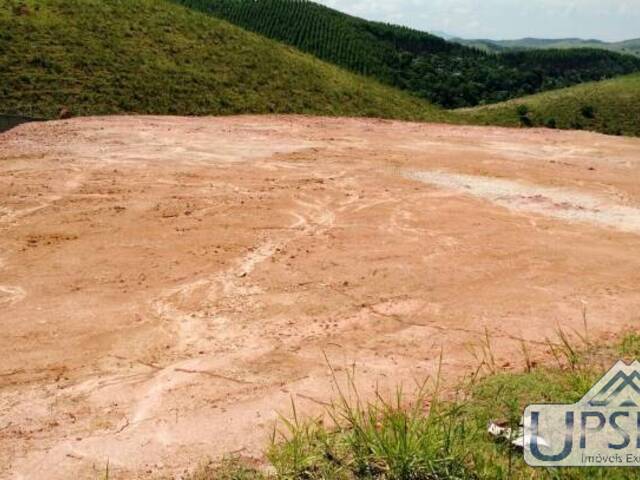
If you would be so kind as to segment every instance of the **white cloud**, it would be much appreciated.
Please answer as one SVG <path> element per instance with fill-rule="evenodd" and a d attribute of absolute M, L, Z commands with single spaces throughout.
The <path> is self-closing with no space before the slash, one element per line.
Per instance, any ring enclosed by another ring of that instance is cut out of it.
<path fill-rule="evenodd" d="M 548 37 L 577 37 L 600 38 L 606 40 L 620 40 L 628 38 L 640 37 L 640 0 L 529 0 L 525 2 L 520 0 L 323 0 L 316 1 L 351 14 L 371 19 L 404 24 L 427 31 L 444 30 L 450 33 L 470 38 L 474 37 L 517 38 L 527 36 Z"/>

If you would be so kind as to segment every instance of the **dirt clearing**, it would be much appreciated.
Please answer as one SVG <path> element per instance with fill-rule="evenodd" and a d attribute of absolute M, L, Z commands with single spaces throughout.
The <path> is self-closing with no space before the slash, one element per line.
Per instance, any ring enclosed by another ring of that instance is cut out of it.
<path fill-rule="evenodd" d="M 526 342 L 536 359 L 546 355 L 545 340 L 559 329 L 583 331 L 582 310 L 587 308 L 589 336 L 603 338 L 638 325 L 640 306 L 640 141 L 579 132 L 445 126 L 356 119 L 332 119 L 278 116 L 195 119 L 148 117 L 90 118 L 21 126 L 0 136 L 0 354 L 0 475 L 4 478 L 95 478 L 109 460 L 114 478 L 181 472 L 204 457 L 234 452 L 259 458 L 278 411 L 285 412 L 292 396 L 302 412 L 315 412 L 334 395 L 324 353 L 339 367 L 356 363 L 363 389 L 409 383 L 435 373 L 442 350 L 444 377 L 450 383 L 477 368 L 487 331 L 491 339 L 496 369 L 521 369 L 521 342 Z"/>

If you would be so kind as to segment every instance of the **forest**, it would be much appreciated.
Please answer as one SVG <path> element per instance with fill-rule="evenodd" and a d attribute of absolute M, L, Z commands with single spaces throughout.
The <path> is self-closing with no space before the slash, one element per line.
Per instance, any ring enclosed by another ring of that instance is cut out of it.
<path fill-rule="evenodd" d="M 540 92 L 640 71 L 640 58 L 600 49 L 533 50 L 492 53 L 446 41 L 436 36 L 408 28 L 360 19 L 306 0 L 172 0 L 188 7 L 211 14 L 249 30 L 282 42 L 354 72 L 372 77 L 379 81 L 404 90 L 447 108 L 467 107 L 498 102 Z"/>

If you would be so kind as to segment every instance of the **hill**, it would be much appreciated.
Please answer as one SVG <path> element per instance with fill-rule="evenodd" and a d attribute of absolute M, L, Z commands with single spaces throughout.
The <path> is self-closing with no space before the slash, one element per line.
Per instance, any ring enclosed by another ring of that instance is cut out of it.
<path fill-rule="evenodd" d="M 546 94 L 484 108 L 446 112 L 419 98 L 368 78 L 351 73 L 306 54 L 203 13 L 163 0 L 139 0 L 103 2 L 96 0 L 32 0 L 25 3 L 5 3 L 0 6 L 0 97 L 0 131 L 22 120 L 10 115 L 41 118 L 122 113 L 193 115 L 212 115 L 242 113 L 302 113 L 326 115 L 361 116 L 479 124 L 519 125 L 524 121 L 535 125 L 554 124 L 559 128 L 581 128 L 608 133 L 640 135 L 638 97 L 640 82 L 633 76 Z M 450 52 L 451 44 L 432 36 L 434 48 Z M 532 112 L 523 119 L 515 110 L 524 102 Z M 587 118 L 580 111 L 593 106 L 593 118 Z M 517 61 L 517 57 L 526 53 L 516 52 L 507 58 Z M 539 56 L 558 54 L 538 51 Z M 408 43 L 413 32 L 406 29 Z"/>
<path fill-rule="evenodd" d="M 640 58 L 640 39 L 634 39 L 618 42 L 605 42 L 593 39 L 588 40 L 576 38 L 553 39 L 526 38 L 514 40 L 500 40 L 478 39 L 471 40 L 449 37 L 447 39 L 460 44 L 484 50 L 488 52 L 503 52 L 507 50 L 518 49 L 562 49 L 591 48 L 608 50 L 624 54 L 633 55 Z"/>
<path fill-rule="evenodd" d="M 543 93 L 498 104 L 470 109 L 463 109 L 456 112 L 462 121 L 473 123 L 512 126 L 526 125 L 535 126 L 545 126 L 555 128 L 592 130 L 607 134 L 640 136 L 640 73 L 600 82 L 589 83 L 555 91 Z"/>
<path fill-rule="evenodd" d="M 447 41 L 437 36 L 403 27 L 363 20 L 306 0 L 173 0 L 179 3 L 227 20 L 242 27 L 286 43 L 327 61 L 415 94 L 447 108 L 453 108 L 501 101 L 533 93 L 611 77 L 640 70 L 640 59 L 607 51 L 594 49 L 558 50 L 536 50 L 495 55 Z"/>
<path fill-rule="evenodd" d="M 342 70 L 310 56 L 212 17 L 163 0 L 30 0 L 0 3 L 0 96 L 0 113 L 34 117 L 55 118 L 59 116 L 96 115 L 120 113 L 169 114 L 185 115 L 280 112 L 415 119 L 440 118 L 439 111 L 424 101 L 373 81 Z"/>

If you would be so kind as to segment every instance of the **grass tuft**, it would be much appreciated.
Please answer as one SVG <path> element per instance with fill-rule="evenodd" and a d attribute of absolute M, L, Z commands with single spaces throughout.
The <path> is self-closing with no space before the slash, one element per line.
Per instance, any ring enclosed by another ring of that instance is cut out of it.
<path fill-rule="evenodd" d="M 347 480 L 366 479 L 392 480 L 497 479 L 625 479 L 640 478 L 633 469 L 532 469 L 524 463 L 522 453 L 507 440 L 497 441 L 486 433 L 487 422 L 493 421 L 517 431 L 525 406 L 532 403 L 573 403 L 581 398 L 621 353 L 627 356 L 637 356 L 640 352 L 640 335 L 633 333 L 625 336 L 615 348 L 591 346 L 583 337 L 570 336 L 560 330 L 558 342 L 552 344 L 558 362 L 551 366 L 535 366 L 529 359 L 526 371 L 517 373 L 492 371 L 485 377 L 468 379 L 452 398 L 441 399 L 438 376 L 430 389 L 423 385 L 408 395 L 399 388 L 390 400 L 376 391 L 374 401 L 363 402 L 355 386 L 355 372 L 347 372 L 344 388 L 332 368 L 338 399 L 328 408 L 326 417 L 302 420 L 293 406 L 293 416 L 282 420 L 283 429 L 274 432 L 274 440 L 267 456 L 277 471 L 275 478 L 284 480 L 305 479 Z M 490 347 L 485 345 L 485 367 L 489 367 Z"/>
<path fill-rule="evenodd" d="M 624 356 L 626 360 L 630 361 L 635 360 L 640 360 L 640 334 L 636 333 L 628 333 L 623 339 L 618 349 L 620 353 Z"/>
<path fill-rule="evenodd" d="M 250 466 L 246 462 L 239 458 L 233 457 L 223 459 L 221 462 L 216 463 L 212 462 L 207 462 L 203 463 L 192 473 L 183 479 L 185 480 L 267 480 L 266 476 L 254 467 Z"/>

